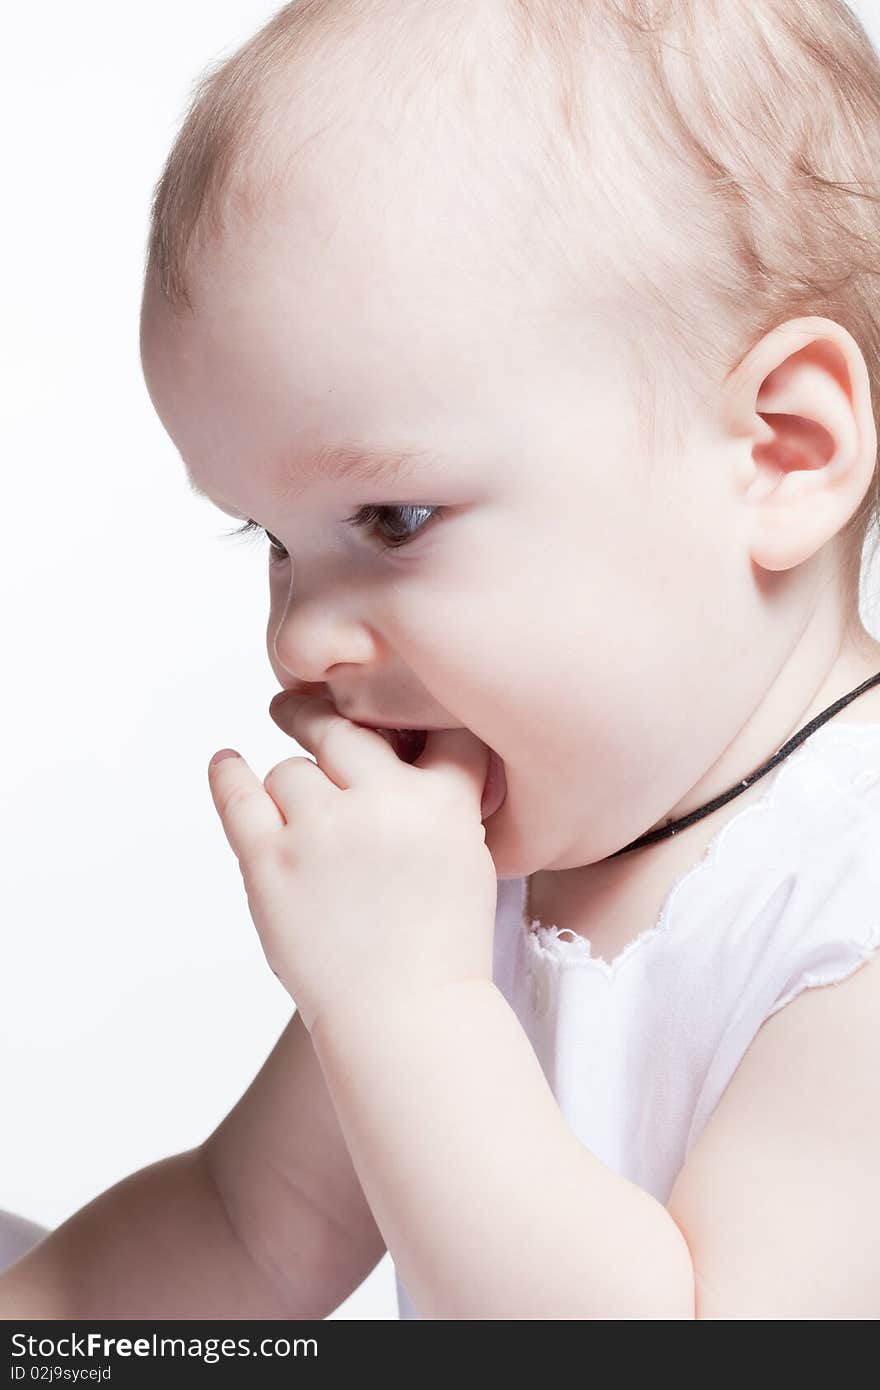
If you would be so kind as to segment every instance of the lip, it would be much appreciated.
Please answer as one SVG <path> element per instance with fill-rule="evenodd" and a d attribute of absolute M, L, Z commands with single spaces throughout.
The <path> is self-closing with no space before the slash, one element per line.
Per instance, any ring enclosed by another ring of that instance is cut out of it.
<path fill-rule="evenodd" d="M 350 716 L 342 716 L 361 727 L 377 730 L 381 729 L 394 730 L 416 730 L 428 732 L 437 731 L 445 731 L 445 726 L 431 726 L 423 724 L 415 725 L 403 721 L 356 719 Z"/>
<path fill-rule="evenodd" d="M 490 757 L 481 802 L 481 818 L 486 819 L 497 811 L 506 798 L 507 792 L 506 775 L 503 762 L 495 750 L 490 748 Z"/>
<path fill-rule="evenodd" d="M 356 716 L 348 714 L 337 708 L 336 712 L 342 717 L 359 726 L 373 730 L 422 730 L 427 732 L 444 730 L 449 726 L 432 726 L 424 724 L 413 724 L 405 720 L 398 720 L 387 718 L 374 718 L 364 715 Z M 285 687 L 275 693 L 270 702 L 270 710 L 281 705 L 288 694 L 293 693 L 307 694 L 312 692 L 297 691 L 296 687 Z"/>

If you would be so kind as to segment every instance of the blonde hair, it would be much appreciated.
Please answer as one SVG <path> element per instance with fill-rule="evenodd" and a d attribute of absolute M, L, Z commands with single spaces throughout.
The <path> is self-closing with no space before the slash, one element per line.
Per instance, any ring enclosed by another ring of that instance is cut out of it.
<path fill-rule="evenodd" d="M 710 397 L 713 388 L 766 333 L 791 317 L 830 317 L 849 331 L 865 358 L 879 438 L 880 419 L 880 58 L 846 0 L 495 0 L 490 9 L 507 17 L 519 51 L 507 78 L 516 99 L 541 115 L 542 154 L 530 188 L 553 215 L 568 217 L 580 193 L 607 214 L 602 223 L 616 232 L 597 277 L 595 244 L 578 250 L 583 221 L 572 222 L 556 241 L 589 303 L 601 283 L 608 304 L 627 303 L 618 320 L 634 356 L 654 447 L 662 415 L 664 451 L 681 443 L 696 396 Z M 202 76 L 153 194 L 146 270 L 175 311 L 192 310 L 187 270 L 192 253 L 219 236 L 229 217 L 255 218 L 288 167 L 272 150 L 272 94 L 290 95 L 292 71 L 307 76 L 312 59 L 330 59 L 378 16 L 398 35 L 411 20 L 426 25 L 427 39 L 407 47 L 408 82 L 414 87 L 463 62 L 457 39 L 471 16 L 489 12 L 472 0 L 459 8 L 448 0 L 293 0 L 241 47 Z M 863 545 L 880 523 L 880 479 L 875 465 L 871 486 L 840 534 L 843 593 L 857 612 Z M 614 124 L 604 115 L 600 141 L 591 120 L 613 98 Z M 613 84 L 599 90 L 599 80 L 613 69 Z M 611 68 L 594 66 L 599 51 Z M 525 64 L 538 83 L 524 81 Z M 485 51 L 472 60 L 486 67 Z"/>

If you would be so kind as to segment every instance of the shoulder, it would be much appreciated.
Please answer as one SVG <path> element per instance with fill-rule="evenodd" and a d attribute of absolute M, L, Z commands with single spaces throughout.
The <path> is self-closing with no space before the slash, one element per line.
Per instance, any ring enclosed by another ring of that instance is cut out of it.
<path fill-rule="evenodd" d="M 880 1205 L 876 1200 L 880 1147 L 880 950 L 856 959 L 846 976 L 821 987 L 804 986 L 760 1026 L 675 1182 L 666 1206 L 687 1240 L 695 1268 L 698 1318 L 880 1318 Z"/>
<path fill-rule="evenodd" d="M 776 861 L 768 864 L 766 882 L 777 890 L 757 925 L 767 934 L 754 938 L 761 954 L 755 964 L 763 970 L 768 988 L 759 1016 L 763 1024 L 809 988 L 840 983 L 874 954 L 880 944 L 880 726 L 830 727 L 826 740 L 801 768 L 801 774 L 785 785 L 785 810 L 794 829 L 788 848 L 782 847 Z"/>

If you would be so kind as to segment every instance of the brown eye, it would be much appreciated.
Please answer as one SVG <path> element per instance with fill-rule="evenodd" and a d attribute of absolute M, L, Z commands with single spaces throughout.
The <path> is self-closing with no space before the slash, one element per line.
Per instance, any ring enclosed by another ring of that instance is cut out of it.
<path fill-rule="evenodd" d="M 430 520 L 441 515 L 445 508 L 428 506 L 387 505 L 383 506 L 367 505 L 362 507 L 352 516 L 344 519 L 347 523 L 376 537 L 384 549 L 399 549 L 409 544 L 425 529 Z M 414 531 L 409 529 L 413 519 L 424 513 L 429 514 Z"/>

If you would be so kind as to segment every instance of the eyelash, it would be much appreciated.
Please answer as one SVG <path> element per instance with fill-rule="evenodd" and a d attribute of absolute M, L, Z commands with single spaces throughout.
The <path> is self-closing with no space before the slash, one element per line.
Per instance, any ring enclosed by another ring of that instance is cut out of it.
<path fill-rule="evenodd" d="M 344 518 L 345 523 L 366 531 L 371 535 L 375 534 L 374 527 L 382 518 L 382 514 L 387 512 L 408 513 L 428 512 L 432 514 L 422 526 L 410 535 L 405 535 L 389 542 L 380 537 L 379 544 L 383 550 L 397 550 L 403 548 L 417 538 L 427 527 L 430 521 L 441 516 L 446 509 L 442 507 L 420 506 L 377 506 L 370 504 L 362 507 L 350 517 Z M 247 535 L 264 535 L 268 537 L 271 551 L 275 553 L 279 560 L 287 557 L 287 552 L 268 531 L 253 520 L 248 520 L 244 525 L 231 532 L 225 533 L 224 540 Z"/>

